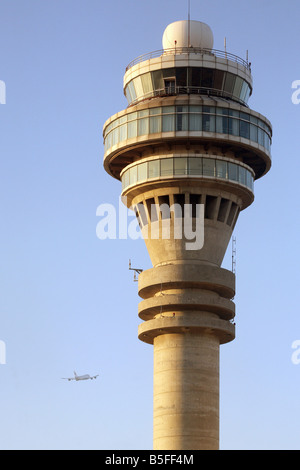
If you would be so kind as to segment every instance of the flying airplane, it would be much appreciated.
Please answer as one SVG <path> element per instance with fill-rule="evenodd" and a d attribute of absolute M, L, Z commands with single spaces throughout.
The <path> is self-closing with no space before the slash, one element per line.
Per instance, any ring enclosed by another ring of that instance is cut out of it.
<path fill-rule="evenodd" d="M 76 372 L 74 370 L 74 377 L 72 378 L 64 378 L 62 379 L 70 381 L 74 380 L 76 381 L 91 380 L 95 379 L 100 375 L 91 376 L 87 374 L 86 375 L 78 376 Z"/>

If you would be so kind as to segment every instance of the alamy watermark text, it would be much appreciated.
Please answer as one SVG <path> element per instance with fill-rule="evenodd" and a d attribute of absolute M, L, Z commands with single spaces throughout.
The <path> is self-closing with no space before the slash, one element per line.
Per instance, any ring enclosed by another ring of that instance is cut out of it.
<path fill-rule="evenodd" d="M 6 85 L 4 81 L 2 80 L 0 80 L 0 104 L 6 104 Z"/>
<path fill-rule="evenodd" d="M 292 103 L 297 105 L 300 104 L 300 80 L 296 80 L 292 82 L 292 89 L 296 89 L 295 90 L 292 94 L 291 101 L 292 99 Z"/>
<path fill-rule="evenodd" d="M 0 340 L 0 365 L 5 365 L 6 363 L 6 345 L 4 341 Z"/>
<path fill-rule="evenodd" d="M 96 215 L 101 218 L 97 225 L 96 230 L 97 237 L 101 240 L 110 239 L 130 239 L 134 240 L 141 239 L 181 239 L 185 241 L 185 246 L 186 250 L 199 250 L 203 248 L 204 244 L 204 204 L 198 204 L 194 205 L 188 204 L 153 204 L 146 209 L 145 205 L 141 202 L 129 210 L 126 206 L 126 198 L 120 198 L 117 209 L 113 204 L 105 203 L 98 206 Z"/>
<path fill-rule="evenodd" d="M 291 346 L 294 351 L 292 354 L 291 359 L 292 363 L 295 365 L 299 365 L 300 363 L 300 340 L 294 340 Z"/>

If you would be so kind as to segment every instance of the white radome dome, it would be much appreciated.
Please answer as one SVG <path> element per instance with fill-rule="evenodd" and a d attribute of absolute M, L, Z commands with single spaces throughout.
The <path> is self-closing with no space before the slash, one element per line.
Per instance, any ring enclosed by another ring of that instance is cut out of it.
<path fill-rule="evenodd" d="M 167 26 L 164 32 L 162 42 L 164 50 L 168 49 L 172 49 L 176 47 L 191 47 L 212 50 L 214 41 L 212 30 L 207 24 L 199 21 L 193 21 L 183 20 L 181 21 L 173 22 Z"/>

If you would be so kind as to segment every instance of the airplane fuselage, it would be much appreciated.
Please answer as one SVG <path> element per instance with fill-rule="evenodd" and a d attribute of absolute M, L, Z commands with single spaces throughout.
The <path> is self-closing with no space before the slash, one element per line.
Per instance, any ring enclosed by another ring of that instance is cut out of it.
<path fill-rule="evenodd" d="M 87 374 L 85 375 L 78 376 L 74 370 L 74 377 L 70 378 L 62 378 L 69 381 L 77 381 L 92 380 L 96 379 L 99 375 L 91 376 Z"/>

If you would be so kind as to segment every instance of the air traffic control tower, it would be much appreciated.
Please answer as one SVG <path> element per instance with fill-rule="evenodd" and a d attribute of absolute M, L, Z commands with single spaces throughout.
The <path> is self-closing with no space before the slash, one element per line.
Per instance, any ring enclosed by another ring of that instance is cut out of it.
<path fill-rule="evenodd" d="M 122 182 L 122 195 L 127 206 L 135 211 L 153 266 L 139 275 L 138 284 L 139 296 L 143 299 L 139 305 L 139 316 L 143 321 L 139 327 L 138 335 L 140 340 L 154 346 L 153 448 L 157 450 L 215 450 L 219 448 L 219 346 L 235 339 L 235 305 L 233 300 L 235 293 L 235 273 L 220 267 L 240 211 L 245 209 L 254 201 L 254 181 L 266 174 L 271 166 L 270 150 L 272 135 L 271 124 L 265 117 L 249 108 L 247 103 L 252 91 L 251 67 L 248 62 L 230 53 L 213 49 L 213 35 L 209 26 L 199 21 L 179 21 L 169 25 L 163 33 L 163 49 L 137 58 L 125 68 L 124 91 L 128 101 L 128 107 L 108 119 L 104 125 L 104 168 L 112 176 Z M 192 222 L 189 234 L 184 230 L 177 230 L 188 225 L 188 219 Z M 195 244 L 191 243 L 190 233 L 195 233 Z M 204 228 L 197 233 L 196 227 Z"/>

